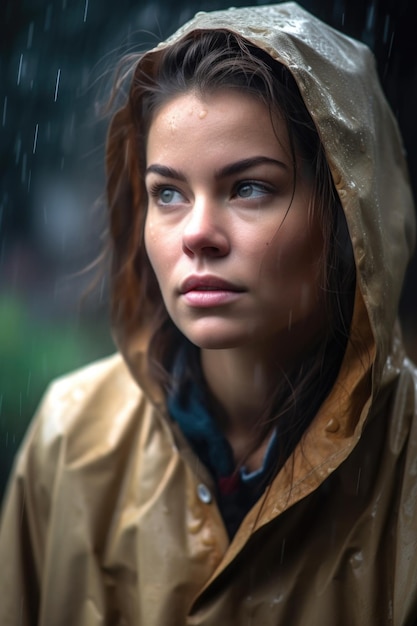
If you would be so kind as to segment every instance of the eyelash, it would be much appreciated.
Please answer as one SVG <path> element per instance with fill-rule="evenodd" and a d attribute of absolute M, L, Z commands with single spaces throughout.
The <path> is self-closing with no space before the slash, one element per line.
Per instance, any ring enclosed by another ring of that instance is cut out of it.
<path fill-rule="evenodd" d="M 263 182 L 251 180 L 242 180 L 237 182 L 234 186 L 232 193 L 232 198 L 238 197 L 239 190 L 240 190 L 246 186 L 251 187 L 256 191 L 260 192 L 259 195 L 255 195 L 254 197 L 247 197 L 248 200 L 259 199 L 260 197 L 270 195 L 274 191 L 272 187 Z M 149 190 L 149 195 L 156 200 L 160 200 L 161 193 L 166 190 L 169 190 L 182 196 L 185 195 L 174 186 L 164 183 L 154 183 Z M 170 203 L 161 202 L 162 206 L 169 206 Z M 243 195 L 240 199 L 246 199 Z"/>
<path fill-rule="evenodd" d="M 234 188 L 233 195 L 236 196 L 241 189 L 245 187 L 252 187 L 256 191 L 261 192 L 261 195 L 268 195 L 272 193 L 273 189 L 268 185 L 264 183 L 259 181 L 249 180 L 244 180 L 237 183 Z"/>
<path fill-rule="evenodd" d="M 160 199 L 160 196 L 163 191 L 168 190 L 179 193 L 181 195 L 183 195 L 182 192 L 175 188 L 174 186 L 162 183 L 155 183 L 150 187 L 149 191 L 149 195 L 153 198 Z"/>

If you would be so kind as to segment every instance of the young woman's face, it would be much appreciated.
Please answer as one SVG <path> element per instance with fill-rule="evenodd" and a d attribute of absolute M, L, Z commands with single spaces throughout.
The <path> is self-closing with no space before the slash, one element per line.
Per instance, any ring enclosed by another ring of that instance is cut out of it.
<path fill-rule="evenodd" d="M 295 188 L 292 161 L 286 127 L 280 119 L 275 119 L 273 127 L 267 107 L 252 96 L 232 89 L 202 98 L 192 93 L 182 94 L 158 109 L 150 126 L 146 156 L 146 183 L 148 206 L 145 228 L 146 250 L 157 278 L 168 313 L 181 332 L 197 346 L 208 349 L 252 347 L 258 350 L 275 350 L 308 341 L 320 325 L 322 295 L 318 286 L 320 252 L 323 244 L 319 225 L 308 215 L 312 193 L 311 182 L 299 166 Z"/>

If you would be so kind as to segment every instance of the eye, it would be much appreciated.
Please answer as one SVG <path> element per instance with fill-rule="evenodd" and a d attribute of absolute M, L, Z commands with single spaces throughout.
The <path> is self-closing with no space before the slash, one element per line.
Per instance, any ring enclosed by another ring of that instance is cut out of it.
<path fill-rule="evenodd" d="M 172 187 L 156 185 L 151 188 L 150 193 L 153 198 L 155 198 L 158 203 L 162 205 L 167 205 L 183 203 L 185 200 L 184 196 L 177 190 Z"/>
<path fill-rule="evenodd" d="M 269 194 L 270 190 L 264 185 L 260 183 L 250 182 L 243 182 L 238 185 L 235 193 L 237 197 L 244 198 L 257 198 L 262 197 Z"/>

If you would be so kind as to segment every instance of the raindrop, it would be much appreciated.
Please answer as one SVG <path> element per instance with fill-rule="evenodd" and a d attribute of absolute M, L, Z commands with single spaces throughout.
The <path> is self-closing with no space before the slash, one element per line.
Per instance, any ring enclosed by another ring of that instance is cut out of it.
<path fill-rule="evenodd" d="M 366 27 L 368 31 L 371 31 L 374 25 L 375 17 L 375 7 L 373 2 L 368 9 L 368 13 Z"/>
<path fill-rule="evenodd" d="M 27 49 L 30 49 L 32 45 L 33 39 L 34 26 L 34 22 L 31 22 L 29 25 L 27 43 Z"/>
<path fill-rule="evenodd" d="M 26 181 L 26 175 L 27 161 L 27 157 L 26 153 L 23 154 L 22 162 L 22 166 L 21 181 L 23 185 Z"/>
<path fill-rule="evenodd" d="M 389 29 L 390 20 L 390 16 L 388 15 L 386 15 L 384 23 L 383 41 L 386 45 L 387 42 Z"/>
<path fill-rule="evenodd" d="M 88 0 L 85 0 L 85 4 L 84 13 L 83 21 L 86 22 L 88 9 Z"/>
<path fill-rule="evenodd" d="M 35 154 L 37 145 L 38 134 L 39 128 L 39 124 L 36 124 L 34 135 L 33 146 L 33 154 Z"/>
<path fill-rule="evenodd" d="M 18 164 L 20 159 L 20 155 L 22 143 L 20 135 L 18 135 L 18 136 L 15 143 L 16 158 L 15 161 L 16 165 Z"/>
<path fill-rule="evenodd" d="M 50 29 L 51 21 L 52 10 L 52 6 L 50 3 L 47 8 L 45 17 L 44 30 L 45 32 L 49 30 Z"/>
<path fill-rule="evenodd" d="M 31 180 L 32 172 L 33 171 L 29 170 L 28 175 L 28 180 L 27 189 L 28 193 L 30 192 Z"/>
<path fill-rule="evenodd" d="M 390 39 L 389 49 L 388 52 L 387 57 L 390 58 L 392 50 L 393 41 L 394 39 L 394 35 L 395 33 L 393 32 Z"/>
<path fill-rule="evenodd" d="M 4 128 L 6 122 L 7 104 L 7 96 L 5 96 L 4 101 L 3 109 L 2 124 Z"/>
<path fill-rule="evenodd" d="M 22 69 L 23 59 L 23 54 L 20 55 L 20 56 L 18 72 L 17 77 L 17 85 L 21 84 L 20 83 Z"/>
<path fill-rule="evenodd" d="M 62 10 L 65 10 L 67 6 L 67 4 L 66 0 L 63 0 L 62 3 Z"/>
<path fill-rule="evenodd" d="M 270 603 L 271 608 L 276 605 L 282 602 L 283 598 L 283 594 L 280 594 L 272 599 Z"/>
<path fill-rule="evenodd" d="M 55 103 L 57 101 L 59 85 L 60 79 L 61 69 L 58 69 L 57 73 L 55 89 L 54 99 Z"/>

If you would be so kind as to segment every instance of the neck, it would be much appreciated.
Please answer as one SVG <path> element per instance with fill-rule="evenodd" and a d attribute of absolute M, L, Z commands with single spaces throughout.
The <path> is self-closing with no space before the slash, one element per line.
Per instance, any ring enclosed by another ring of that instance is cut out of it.
<path fill-rule="evenodd" d="M 279 364 L 268 363 L 261 359 L 245 353 L 241 350 L 234 349 L 232 350 L 202 350 L 201 357 L 202 367 L 207 384 L 216 402 L 220 405 L 224 430 L 250 434 L 253 429 L 273 392 L 280 374 Z"/>
<path fill-rule="evenodd" d="M 279 365 L 275 362 L 268 363 L 263 359 L 257 358 L 240 350 L 202 350 L 201 355 L 202 367 L 207 384 L 214 398 L 216 407 L 214 411 L 219 424 L 232 449 L 236 463 L 244 461 L 246 467 L 252 471 L 260 467 L 269 440 L 268 436 L 253 449 L 248 456 L 248 452 L 253 447 L 256 427 L 266 408 L 276 387 L 281 371 Z"/>
<path fill-rule="evenodd" d="M 291 332 L 269 341 L 268 345 L 252 344 L 226 349 L 201 349 L 201 363 L 204 376 L 216 405 L 215 414 L 238 459 L 241 451 L 245 451 L 253 445 L 253 438 L 260 419 L 268 417 L 267 412 L 276 390 L 281 380 L 285 380 L 300 359 L 308 354 L 318 339 L 317 328 L 312 325 L 310 334 L 298 332 L 295 327 Z"/>

